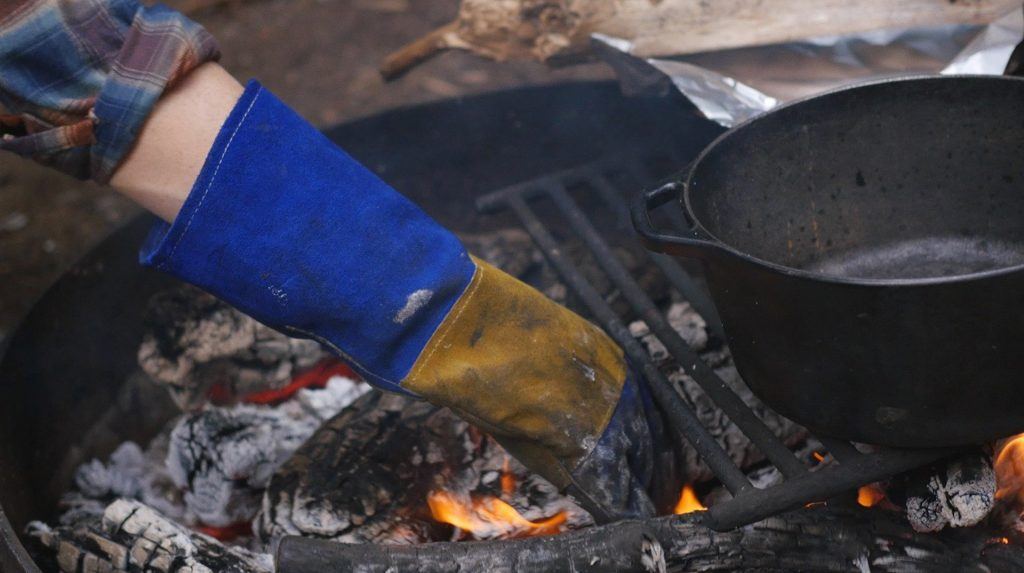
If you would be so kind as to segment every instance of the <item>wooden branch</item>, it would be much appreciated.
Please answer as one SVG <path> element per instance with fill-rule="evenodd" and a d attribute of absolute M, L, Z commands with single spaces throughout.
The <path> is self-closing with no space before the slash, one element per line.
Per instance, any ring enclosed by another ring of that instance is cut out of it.
<path fill-rule="evenodd" d="M 703 572 L 751 570 L 764 571 L 1003 571 L 1024 569 L 1024 548 L 1003 544 L 988 531 L 979 528 L 931 534 L 916 533 L 894 513 L 865 509 L 803 509 L 730 532 L 716 532 L 700 525 L 700 513 L 638 521 L 624 521 L 555 536 L 496 542 L 437 543 L 415 546 L 337 544 L 314 539 L 289 537 L 281 541 L 276 556 L 278 573 L 320 573 L 328 571 L 451 573 L 458 571 L 515 571 L 525 573 L 537 571 L 655 572 L 674 571 Z"/>
<path fill-rule="evenodd" d="M 381 72 L 392 78 L 444 48 L 462 48 L 499 61 L 510 59 L 560 60 L 587 51 L 590 34 L 599 33 L 633 42 L 632 54 L 643 57 L 676 55 L 785 42 L 817 36 L 842 35 L 884 28 L 911 27 L 957 23 L 987 23 L 1021 5 L 1020 0 L 861 0 L 853 3 L 846 0 L 666 0 L 621 0 L 613 3 L 606 0 L 463 0 L 456 20 L 399 50 L 387 58 Z"/>
<path fill-rule="evenodd" d="M 452 22 L 434 30 L 397 50 L 386 57 L 380 67 L 380 74 L 387 80 L 395 79 L 413 67 L 449 48 L 453 47 L 450 37 L 457 28 L 457 22 Z"/>

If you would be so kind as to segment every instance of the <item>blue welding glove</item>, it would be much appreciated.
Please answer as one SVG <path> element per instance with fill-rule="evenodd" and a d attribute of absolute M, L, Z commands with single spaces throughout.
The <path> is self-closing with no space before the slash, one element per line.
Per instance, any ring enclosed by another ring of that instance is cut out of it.
<path fill-rule="evenodd" d="M 664 442 L 660 419 L 640 379 L 632 375 L 619 348 L 598 328 L 505 273 L 467 254 L 457 238 L 339 149 L 258 84 L 251 82 L 222 128 L 191 193 L 174 223 L 157 227 L 142 252 L 143 262 L 200 286 L 257 319 L 292 336 L 314 338 L 329 347 L 378 388 L 420 397 L 450 409 L 495 437 L 524 464 L 574 496 L 599 519 L 648 516 L 670 501 L 648 492 L 677 491 L 675 483 L 662 488 L 673 476 L 671 452 L 655 445 Z"/>

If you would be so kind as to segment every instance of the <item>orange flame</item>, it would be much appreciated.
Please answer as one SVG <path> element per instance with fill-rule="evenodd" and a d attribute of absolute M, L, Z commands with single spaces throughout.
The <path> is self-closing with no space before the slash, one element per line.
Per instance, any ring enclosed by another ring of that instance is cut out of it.
<path fill-rule="evenodd" d="M 510 458 L 506 456 L 503 463 L 501 478 L 501 489 L 503 497 L 507 497 L 514 493 L 516 486 L 516 479 L 510 468 Z"/>
<path fill-rule="evenodd" d="M 878 484 L 872 483 L 859 488 L 857 500 L 859 505 L 870 508 L 876 505 L 886 497 L 885 493 Z"/>
<path fill-rule="evenodd" d="M 478 539 L 495 538 L 499 537 L 506 538 L 555 534 L 561 531 L 561 526 L 566 522 L 567 516 L 565 512 L 561 511 L 551 517 L 538 522 L 533 522 L 526 519 L 508 503 L 492 496 L 472 497 L 460 496 L 444 491 L 435 491 L 428 494 L 428 504 L 433 516 L 437 521 L 450 524 Z"/>
<path fill-rule="evenodd" d="M 1019 434 L 1005 441 L 996 458 L 994 468 L 996 473 L 997 485 L 996 499 L 1014 502 L 1019 504 L 1024 503 L 1024 434 Z"/>
<path fill-rule="evenodd" d="M 707 509 L 700 501 L 695 492 L 691 484 L 686 484 L 683 488 L 674 510 L 673 514 L 684 514 Z"/>

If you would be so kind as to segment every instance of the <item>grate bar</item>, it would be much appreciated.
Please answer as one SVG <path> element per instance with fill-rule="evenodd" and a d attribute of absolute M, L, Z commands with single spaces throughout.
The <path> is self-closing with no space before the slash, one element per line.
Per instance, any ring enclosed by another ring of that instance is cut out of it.
<path fill-rule="evenodd" d="M 671 257 L 662 253 L 655 253 L 645 250 L 646 253 L 664 274 L 672 285 L 706 321 L 708 327 L 714 335 L 720 339 L 724 339 L 724 332 L 714 304 L 704 290 L 698 287 L 693 278 Z M 591 184 L 620 221 L 625 229 L 632 229 L 628 208 L 620 191 L 616 189 L 601 172 L 596 171 L 585 174 L 586 181 Z"/>
<path fill-rule="evenodd" d="M 661 312 L 631 277 L 628 271 L 607 245 L 577 205 L 561 185 L 552 185 L 547 191 L 575 231 L 594 254 L 597 262 L 628 301 L 684 369 L 701 387 L 708 395 L 780 471 L 789 479 L 807 473 L 807 468 L 777 437 L 715 372 L 705 364 L 667 321 Z"/>
<path fill-rule="evenodd" d="M 634 177 L 644 177 L 643 164 L 618 160 L 564 171 L 493 192 L 477 200 L 477 208 L 485 213 L 510 208 L 562 280 L 624 351 L 650 383 L 650 389 L 676 435 L 690 443 L 719 480 L 733 495 L 733 499 L 713 505 L 704 516 L 705 524 L 717 530 L 732 529 L 811 502 L 825 500 L 862 485 L 908 471 L 957 452 L 952 449 L 897 450 L 884 448 L 865 454 L 846 441 L 825 437 L 819 439 L 836 462 L 810 471 L 716 373 L 685 342 L 634 279 L 568 191 L 570 184 L 587 183 L 620 221 L 627 210 L 623 194 L 608 176 L 610 169 L 623 169 Z M 564 254 L 558 241 L 533 210 L 528 201 L 549 197 L 592 254 L 604 273 L 680 365 L 727 416 L 784 476 L 783 482 L 763 489 L 756 489 L 699 420 L 673 384 L 663 374 L 612 307 Z M 695 281 L 672 257 L 649 252 L 652 262 L 662 270 L 671 283 L 709 322 L 709 326 L 716 335 L 714 306 Z"/>
<path fill-rule="evenodd" d="M 871 455 L 862 455 L 852 461 L 828 466 L 816 471 L 769 488 L 759 489 L 744 497 L 713 505 L 707 511 L 703 523 L 710 528 L 721 531 L 728 530 L 769 517 L 788 510 L 797 509 L 812 501 L 826 500 L 841 492 L 852 490 L 862 485 L 878 481 L 932 462 L 955 453 L 953 449 L 899 450 L 892 449 Z"/>
<path fill-rule="evenodd" d="M 845 463 L 853 461 L 864 455 L 852 445 L 847 442 L 833 438 L 825 437 L 818 437 L 818 439 L 827 450 L 832 454 L 835 459 L 841 463 Z"/>
<path fill-rule="evenodd" d="M 642 366 L 643 373 L 651 383 L 651 391 L 658 403 L 667 412 L 669 420 L 681 439 L 687 439 L 729 491 L 736 497 L 753 489 L 752 485 L 727 454 L 702 425 L 692 410 L 688 407 L 619 318 L 611 307 L 570 261 L 562 253 L 557 242 L 521 196 L 512 196 L 507 199 L 509 205 L 523 223 L 526 230 L 542 250 L 545 256 L 559 274 L 569 285 L 598 320 L 613 339 L 619 344 L 634 363 Z"/>

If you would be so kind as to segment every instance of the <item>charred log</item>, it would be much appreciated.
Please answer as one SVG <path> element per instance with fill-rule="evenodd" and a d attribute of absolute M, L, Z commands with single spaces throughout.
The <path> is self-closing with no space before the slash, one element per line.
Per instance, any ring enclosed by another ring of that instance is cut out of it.
<path fill-rule="evenodd" d="M 504 496 L 527 519 L 538 519 L 565 511 L 569 528 L 590 524 L 589 516 L 539 476 L 532 475 L 508 456 L 498 443 L 453 415 L 449 410 L 397 395 L 374 392 L 363 397 L 318 430 L 276 473 L 263 497 L 263 506 L 253 528 L 265 542 L 286 535 L 306 535 L 348 542 L 409 543 L 451 539 L 452 529 L 434 520 L 425 502 L 431 491 L 445 490 L 461 495 L 483 494 Z M 505 473 L 515 486 L 513 491 L 502 492 Z"/>
<path fill-rule="evenodd" d="M 122 571 L 149 571 L 163 573 L 271 573 L 274 569 L 269 555 L 252 552 L 240 547 L 229 547 L 208 536 L 189 530 L 167 519 L 155 511 L 135 501 L 119 500 L 107 507 L 103 514 L 70 526 L 51 528 L 39 522 L 30 523 L 28 532 L 52 557 L 57 567 L 65 573 L 98 573 Z"/>
<path fill-rule="evenodd" d="M 1024 548 L 1003 544 L 986 529 L 950 530 L 935 534 L 917 533 L 891 512 L 863 509 L 805 509 L 762 521 L 754 525 L 729 532 L 716 532 L 700 525 L 700 513 L 638 521 L 624 521 L 550 537 L 494 542 L 438 543 L 413 547 L 328 543 L 320 540 L 290 537 L 281 541 L 276 556 L 278 571 L 293 573 L 321 573 L 328 570 L 435 573 L 463 571 L 525 572 L 542 571 L 651 572 L 682 571 L 703 572 L 751 570 L 762 571 L 1008 571 L 1024 569 Z"/>
<path fill-rule="evenodd" d="M 228 399 L 258 391 L 286 386 L 297 370 L 309 368 L 328 355 L 315 341 L 290 338 L 258 322 L 209 294 L 190 286 L 183 286 L 157 294 L 150 302 L 145 319 L 145 334 L 138 352 L 138 360 L 141 367 L 150 377 L 167 387 L 176 403 L 185 410 L 205 402 L 212 387 L 216 386 L 219 394 Z"/>
<path fill-rule="evenodd" d="M 336 377 L 323 389 L 299 391 L 295 398 L 275 408 L 242 404 L 229 407 L 212 407 L 184 415 L 171 432 L 165 466 L 175 484 L 185 492 L 184 501 L 189 510 L 204 524 L 221 527 L 251 520 L 259 509 L 261 496 L 272 475 L 313 433 L 320 425 L 366 391 L 368 387 L 362 383 Z"/>

